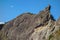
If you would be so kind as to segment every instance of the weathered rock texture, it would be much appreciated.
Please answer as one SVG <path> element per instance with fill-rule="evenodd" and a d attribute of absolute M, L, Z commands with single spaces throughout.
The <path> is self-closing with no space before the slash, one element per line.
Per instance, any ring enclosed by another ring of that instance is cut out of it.
<path fill-rule="evenodd" d="M 60 40 L 60 20 L 59 18 L 56 22 L 53 17 L 50 13 L 50 4 L 49 6 L 45 8 L 45 9 L 41 11 L 37 14 L 33 14 L 28 12 L 29 13 L 25 13 L 21 15 L 20 15 L 14 19 L 6 23 L 3 27 L 0 32 L 0 40 Z"/>

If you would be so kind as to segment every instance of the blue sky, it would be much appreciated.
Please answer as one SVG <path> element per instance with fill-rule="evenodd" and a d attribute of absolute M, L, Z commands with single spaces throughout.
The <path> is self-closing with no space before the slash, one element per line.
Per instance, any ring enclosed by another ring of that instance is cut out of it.
<path fill-rule="evenodd" d="M 6 22 L 11 20 L 15 18 L 17 16 L 25 12 L 30 12 L 36 14 L 40 11 L 42 10 L 47 6 L 48 6 L 49 3 L 51 6 L 51 14 L 55 17 L 53 18 L 58 19 L 60 15 L 60 0 L 0 0 L 0 21 Z"/>

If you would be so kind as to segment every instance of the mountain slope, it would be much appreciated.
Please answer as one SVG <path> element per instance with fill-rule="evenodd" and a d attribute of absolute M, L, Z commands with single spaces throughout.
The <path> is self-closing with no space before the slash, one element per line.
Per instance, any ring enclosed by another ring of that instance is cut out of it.
<path fill-rule="evenodd" d="M 60 40 L 60 22 L 59 24 L 60 20 L 59 22 L 60 19 L 56 21 L 55 20 L 51 14 L 50 15 L 50 10 L 51 6 L 49 4 L 49 6 L 45 8 L 45 9 L 41 11 L 37 14 L 33 14 L 28 12 L 24 14 L 20 15 L 14 19 L 6 23 L 3 27 L 0 32 L 0 39 L 3 40 Z"/>

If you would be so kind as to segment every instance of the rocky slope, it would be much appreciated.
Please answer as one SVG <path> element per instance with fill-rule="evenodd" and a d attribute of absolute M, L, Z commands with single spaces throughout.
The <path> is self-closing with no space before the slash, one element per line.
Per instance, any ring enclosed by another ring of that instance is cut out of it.
<path fill-rule="evenodd" d="M 6 23 L 0 31 L 0 40 L 60 40 L 60 20 L 59 18 L 56 22 L 53 17 L 50 13 L 50 6 L 51 8 L 50 4 L 49 6 L 45 8 L 45 9 L 41 11 L 37 14 L 33 14 L 28 12 L 29 13 L 25 13 L 21 15 L 20 15 L 14 19 Z M 0 25 L 0 27 L 1 27 L 1 26 Z"/>

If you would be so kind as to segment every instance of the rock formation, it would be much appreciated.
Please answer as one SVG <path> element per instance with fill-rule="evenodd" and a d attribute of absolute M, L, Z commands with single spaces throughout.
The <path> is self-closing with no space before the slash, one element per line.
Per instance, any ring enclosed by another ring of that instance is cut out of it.
<path fill-rule="evenodd" d="M 28 12 L 21 15 L 20 15 L 14 19 L 6 23 L 0 31 L 0 40 L 60 40 L 60 20 L 59 18 L 56 22 L 55 20 L 51 14 L 50 15 L 50 10 L 51 6 L 49 4 L 49 6 L 45 8 L 45 9 L 41 11 L 37 14 L 33 14 Z"/>

